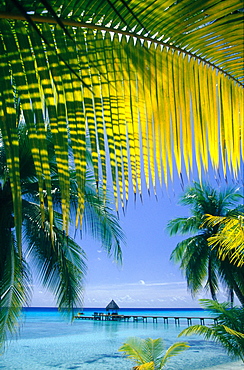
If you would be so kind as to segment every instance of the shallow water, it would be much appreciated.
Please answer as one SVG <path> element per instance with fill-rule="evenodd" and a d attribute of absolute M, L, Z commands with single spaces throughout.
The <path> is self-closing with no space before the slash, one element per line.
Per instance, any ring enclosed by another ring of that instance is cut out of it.
<path fill-rule="evenodd" d="M 125 358 L 118 352 L 118 348 L 131 336 L 159 338 L 164 338 L 166 348 L 177 341 L 186 341 L 191 345 L 189 349 L 169 361 L 166 370 L 197 370 L 231 361 L 222 349 L 214 343 L 205 341 L 198 336 L 183 338 L 176 337 L 186 325 L 186 320 L 182 320 L 180 326 L 176 326 L 171 319 L 168 325 L 161 320 L 156 323 L 150 322 L 122 322 L 76 320 L 71 323 L 54 309 L 31 309 L 23 313 L 23 319 L 18 338 L 11 340 L 4 355 L 0 357 L 0 369 L 30 370 L 59 369 L 102 370 L 131 370 L 134 363 Z M 206 312 L 194 310 L 189 311 L 185 310 L 131 310 L 121 309 L 120 314 L 131 314 L 192 317 L 207 316 Z M 104 310 L 94 309 L 85 309 L 84 314 L 89 315 L 95 312 L 104 312 Z"/>

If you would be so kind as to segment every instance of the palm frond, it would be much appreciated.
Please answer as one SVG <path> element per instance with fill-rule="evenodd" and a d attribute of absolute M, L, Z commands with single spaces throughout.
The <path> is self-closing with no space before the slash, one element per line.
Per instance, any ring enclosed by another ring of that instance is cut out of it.
<path fill-rule="evenodd" d="M 218 322 L 223 325 L 227 325 L 232 328 L 240 331 L 244 331 L 244 323 L 243 318 L 244 312 L 243 308 L 235 307 L 231 307 L 230 303 L 226 302 L 220 303 L 219 302 L 206 299 L 205 299 L 198 300 L 203 307 L 203 308 L 209 310 L 213 313 L 218 317 Z"/>
<path fill-rule="evenodd" d="M 62 229 L 62 217 L 55 212 L 53 231 L 55 238 L 53 244 L 51 238 L 49 222 L 46 220 L 43 226 L 39 205 L 23 200 L 24 215 L 25 241 L 27 244 L 27 253 L 36 267 L 39 274 L 39 278 L 42 284 L 54 293 L 59 308 L 71 309 L 76 305 L 82 305 L 83 282 L 86 271 L 86 260 L 85 253 L 81 248 L 70 236 L 66 236 Z"/>
<path fill-rule="evenodd" d="M 144 354 L 146 357 L 146 361 L 149 363 L 154 361 L 155 367 L 157 367 L 159 363 L 159 359 L 163 356 L 164 344 L 162 339 L 160 338 L 153 339 L 151 338 L 146 338 L 144 341 Z"/>
<path fill-rule="evenodd" d="M 180 267 L 182 271 L 186 277 L 187 281 L 187 285 L 193 295 L 202 287 L 202 283 L 208 275 L 207 267 L 208 263 L 208 250 L 204 247 L 206 243 L 205 239 L 202 235 L 198 235 L 193 237 L 188 238 L 178 243 L 176 247 L 171 254 L 170 259 L 177 263 L 180 263 Z"/>
<path fill-rule="evenodd" d="M 192 217 L 188 217 L 176 218 L 172 220 L 169 221 L 167 225 L 167 229 L 169 233 L 171 236 L 179 233 L 183 234 L 187 234 L 194 233 L 198 230 L 201 223 L 201 220 L 194 216 Z"/>
<path fill-rule="evenodd" d="M 206 340 L 213 340 L 220 343 L 226 350 L 229 355 L 234 358 L 239 358 L 243 360 L 244 358 L 243 346 L 244 342 L 244 334 L 236 331 L 227 327 L 223 325 L 217 325 L 210 327 L 205 326 L 201 325 L 194 325 L 183 330 L 179 335 L 180 336 L 197 334 L 198 335 L 203 335 Z"/>
<path fill-rule="evenodd" d="M 113 197 L 108 191 L 105 194 L 100 184 L 96 185 L 94 177 L 90 170 L 87 170 L 84 191 L 84 204 L 83 219 L 81 227 L 82 232 L 86 233 L 101 243 L 103 249 L 107 252 L 108 256 L 113 256 L 115 261 L 122 263 L 122 244 L 125 244 L 125 235 L 119 223 L 118 215 L 115 213 L 114 204 L 112 201 Z M 75 218 L 79 206 L 78 197 L 78 185 L 75 171 L 71 169 L 70 172 L 70 201 L 71 219 Z M 54 205 L 61 211 L 60 205 L 62 200 L 60 190 L 58 186 L 58 179 L 55 174 L 52 180 L 53 187 L 56 191 L 52 191 Z"/>
<path fill-rule="evenodd" d="M 143 364 L 145 363 L 144 358 L 144 354 L 143 350 L 144 346 L 144 340 L 140 338 L 136 337 L 132 337 L 128 339 L 127 342 L 122 345 L 119 349 L 119 351 L 124 353 L 128 358 L 134 360 L 138 365 Z"/>
<path fill-rule="evenodd" d="M 225 325 L 223 325 L 224 330 L 228 333 L 232 335 L 236 336 L 242 339 L 244 339 L 244 333 L 241 333 L 228 327 Z"/>
<path fill-rule="evenodd" d="M 149 362 L 151 363 L 147 363 L 136 366 L 133 367 L 133 370 L 153 370 L 155 369 L 154 364 L 153 362 Z"/>
<path fill-rule="evenodd" d="M 209 310 L 214 313 L 219 314 L 224 312 L 228 312 L 228 308 L 230 308 L 230 304 L 227 302 L 219 303 L 219 302 L 207 299 L 200 299 L 199 301 L 202 306 L 206 309 Z"/>
<path fill-rule="evenodd" d="M 17 247 L 15 242 L 13 233 L 11 233 L 8 243 L 7 241 L 6 234 L 2 241 L 4 247 L 1 248 L 1 258 L 0 289 L 0 298 L 1 302 L 0 317 L 0 350 L 2 350 L 9 333 L 13 334 L 17 332 L 17 320 L 19 319 L 22 307 L 29 304 L 30 300 L 30 273 L 26 261 L 20 259 Z"/>
<path fill-rule="evenodd" d="M 222 260 L 228 258 L 230 262 L 241 268 L 244 264 L 244 216 L 238 212 L 238 214 L 234 217 L 227 216 L 225 217 L 207 215 L 206 222 L 209 226 L 213 225 L 213 226 L 217 225 L 220 226 L 218 233 L 208 239 L 209 245 L 217 249 L 219 257 Z"/>
<path fill-rule="evenodd" d="M 115 260 L 120 263 L 122 262 L 122 253 L 121 244 L 125 242 L 125 237 L 121 227 L 118 222 L 118 218 L 114 213 L 113 209 L 104 203 L 104 200 L 93 193 L 93 194 L 86 193 L 86 200 L 85 205 L 83 225 L 85 231 L 101 242 L 103 247 L 109 256 L 113 255 Z"/>
<path fill-rule="evenodd" d="M 17 157 L 18 148 L 15 123 L 16 112 L 15 99 L 19 99 L 31 140 L 31 149 L 39 181 L 40 193 L 43 185 L 42 172 L 47 185 L 51 182 L 45 139 L 47 126 L 51 131 L 54 139 L 62 199 L 63 224 L 66 231 L 69 211 L 69 171 L 68 146 L 71 142 L 79 187 L 79 214 L 83 212 L 84 206 L 86 127 L 92 148 L 93 165 L 97 183 L 101 177 L 105 187 L 111 172 L 115 200 L 120 199 L 123 205 L 129 194 L 128 186 L 131 175 L 134 192 L 141 191 L 141 163 L 144 167 L 147 187 L 151 178 L 154 185 L 157 173 L 161 181 L 168 182 L 173 175 L 173 162 L 179 174 L 183 172 L 183 162 L 188 175 L 192 172 L 195 158 L 200 178 L 203 170 L 207 171 L 210 161 L 215 169 L 222 166 L 225 175 L 228 167 L 235 177 L 239 173 L 241 160 L 244 156 L 243 133 L 243 72 L 242 68 L 243 14 L 241 0 L 236 0 L 230 4 L 228 0 L 166 2 L 161 0 L 148 1 L 133 0 L 129 2 L 74 0 L 68 2 L 48 0 L 48 9 L 43 1 L 20 0 L 21 9 L 16 7 L 16 1 L 12 0 L 13 8 L 4 3 L 0 5 L 0 57 L 3 72 L 0 77 L 1 105 L 1 129 L 5 145 L 11 149 L 7 154 L 17 219 L 17 205 L 20 201 L 19 171 Z M 51 186 L 47 189 L 51 216 Z M 109 154 L 107 160 L 106 147 Z"/>
<path fill-rule="evenodd" d="M 207 339 L 211 339 L 215 336 L 214 335 L 211 328 L 203 325 L 193 325 L 183 330 L 179 335 L 179 337 L 185 336 L 189 336 L 193 334 L 205 335 L 203 336 Z"/>
<path fill-rule="evenodd" d="M 213 313 L 216 320 L 215 323 L 209 326 L 197 325 L 191 326 L 183 330 L 179 335 L 179 336 L 196 334 L 203 335 L 205 339 L 209 340 L 210 339 L 219 342 L 225 349 L 230 356 L 244 360 L 244 308 L 235 307 L 231 308 L 229 303 L 218 303 L 218 302 L 205 299 L 206 300 L 200 300 L 201 305 L 206 309 L 208 309 Z"/>
<path fill-rule="evenodd" d="M 167 361 L 172 357 L 178 354 L 189 347 L 185 342 L 179 342 L 174 344 L 164 353 L 164 346 L 163 339 L 161 338 L 154 339 L 150 338 L 142 339 L 137 337 L 133 337 L 128 339 L 118 350 L 121 351 L 130 359 L 134 360 L 138 365 L 133 368 L 134 369 L 142 370 L 143 369 L 162 369 Z"/>
<path fill-rule="evenodd" d="M 185 350 L 190 347 L 187 343 L 188 342 L 179 342 L 175 343 L 168 348 L 163 358 L 160 363 L 161 368 L 163 368 L 163 367 L 170 358 L 177 355 Z"/>

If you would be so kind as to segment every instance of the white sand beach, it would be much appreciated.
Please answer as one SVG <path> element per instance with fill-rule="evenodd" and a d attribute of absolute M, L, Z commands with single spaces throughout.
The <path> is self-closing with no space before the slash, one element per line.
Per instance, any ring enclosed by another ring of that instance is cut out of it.
<path fill-rule="evenodd" d="M 244 370 L 244 363 L 241 361 L 237 361 L 239 362 L 233 362 L 225 364 L 223 364 L 207 368 L 203 369 L 205 370 Z M 201 370 L 203 370 L 202 369 L 198 369 Z"/>

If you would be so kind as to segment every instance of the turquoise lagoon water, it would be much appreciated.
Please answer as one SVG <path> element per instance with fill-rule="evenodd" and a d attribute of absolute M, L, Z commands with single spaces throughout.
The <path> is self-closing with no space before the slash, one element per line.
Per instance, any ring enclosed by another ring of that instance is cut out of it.
<path fill-rule="evenodd" d="M 186 320 L 182 320 L 179 327 L 174 324 L 174 320 L 170 320 L 168 325 L 159 319 L 157 323 L 137 321 L 122 322 L 75 320 L 71 323 L 55 309 L 41 308 L 30 308 L 24 310 L 18 336 L 10 341 L 5 352 L 0 358 L 0 369 L 31 370 L 64 369 L 91 370 L 131 370 L 134 363 L 125 358 L 118 352 L 118 348 L 131 336 L 156 338 L 160 337 L 164 339 L 166 348 L 176 341 L 188 341 L 190 348 L 181 354 L 171 359 L 168 363 L 166 370 L 198 370 L 232 361 L 216 343 L 205 341 L 200 337 L 196 336 L 178 339 L 177 336 L 186 325 Z M 120 309 L 121 314 L 197 317 L 205 317 L 209 314 L 201 310 L 151 309 Z M 83 309 L 84 315 L 90 315 L 94 312 L 105 312 L 104 308 Z M 195 319 L 193 323 L 199 323 Z"/>

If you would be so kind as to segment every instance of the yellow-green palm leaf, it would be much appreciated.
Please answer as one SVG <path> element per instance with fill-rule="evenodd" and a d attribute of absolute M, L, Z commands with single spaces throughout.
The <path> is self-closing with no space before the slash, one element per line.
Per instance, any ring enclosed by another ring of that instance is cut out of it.
<path fill-rule="evenodd" d="M 142 339 L 137 337 L 132 337 L 127 340 L 119 349 L 119 351 L 124 353 L 123 354 L 133 361 L 138 365 L 132 368 L 138 370 L 158 370 L 163 369 L 168 360 L 172 357 L 187 349 L 189 347 L 186 342 L 179 342 L 175 343 L 168 348 L 164 354 L 164 343 L 162 338 L 153 339 L 151 338 Z"/>
<path fill-rule="evenodd" d="M 144 364 L 137 366 L 133 367 L 133 370 L 154 370 L 154 366 L 153 362 L 145 364 Z"/>
<path fill-rule="evenodd" d="M 228 257 L 231 263 L 235 264 L 239 267 L 244 266 L 244 215 L 240 214 L 234 218 L 234 216 L 230 217 L 208 216 L 205 222 L 210 226 L 219 225 L 219 230 L 216 235 L 208 239 L 209 245 L 213 247 L 218 249 L 219 258 L 223 260 Z"/>
<path fill-rule="evenodd" d="M 62 198 L 63 228 L 68 231 L 69 198 L 68 143 L 72 145 L 74 159 L 79 185 L 79 201 L 77 225 L 81 220 L 84 204 L 86 131 L 88 133 L 93 154 L 93 162 L 96 179 L 106 186 L 109 171 L 111 175 L 116 203 L 121 199 L 122 205 L 128 198 L 128 185 L 131 177 L 134 192 L 141 191 L 141 179 L 144 172 L 147 186 L 156 183 L 157 173 L 160 180 L 167 184 L 175 166 L 180 175 L 184 168 L 189 176 L 195 160 L 200 178 L 202 170 L 207 171 L 210 161 L 215 169 L 222 165 L 225 174 L 228 166 L 236 177 L 244 156 L 243 83 L 243 4 L 241 0 L 184 0 L 177 2 L 170 0 L 92 0 L 51 0 L 46 1 L 10 0 L 0 2 L 0 104 L 1 128 L 5 145 L 9 147 L 8 158 L 17 223 L 19 216 L 20 193 L 18 175 L 18 147 L 14 117 L 16 113 L 16 99 L 20 100 L 22 113 L 28 127 L 41 194 L 45 182 L 48 193 L 50 217 L 52 217 L 50 174 L 44 138 L 46 130 L 51 130 L 54 139 Z"/>

